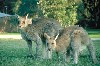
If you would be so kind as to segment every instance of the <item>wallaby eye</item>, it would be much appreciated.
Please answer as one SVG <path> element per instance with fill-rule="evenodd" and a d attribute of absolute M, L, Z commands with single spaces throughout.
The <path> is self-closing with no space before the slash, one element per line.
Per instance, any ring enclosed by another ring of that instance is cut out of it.
<path fill-rule="evenodd" d="M 49 45 L 49 43 L 46 44 Z"/>
<path fill-rule="evenodd" d="M 78 34 L 76 33 L 75 33 L 76 35 Z"/>
<path fill-rule="evenodd" d="M 24 24 L 25 24 L 25 21 L 21 22 Z"/>
<path fill-rule="evenodd" d="M 49 44 L 50 43 L 45 44 L 48 46 Z"/>
<path fill-rule="evenodd" d="M 54 44 L 53 42 L 52 44 Z"/>

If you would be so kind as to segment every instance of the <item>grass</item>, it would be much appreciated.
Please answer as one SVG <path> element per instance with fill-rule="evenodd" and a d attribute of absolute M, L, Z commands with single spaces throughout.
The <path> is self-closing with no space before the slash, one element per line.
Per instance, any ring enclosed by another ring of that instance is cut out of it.
<path fill-rule="evenodd" d="M 100 64 L 94 64 L 92 63 L 90 57 L 89 59 L 89 54 L 87 50 L 84 50 L 82 54 L 79 58 L 79 63 L 76 65 L 72 64 L 72 59 L 70 63 L 66 64 L 63 62 L 62 58 L 61 56 L 60 61 L 58 61 L 55 53 L 52 54 L 54 55 L 52 60 L 35 59 L 29 58 L 26 57 L 28 53 L 26 52 L 28 52 L 28 48 L 26 42 L 24 40 L 20 39 L 0 39 L 0 66 L 100 66 Z M 94 41 L 94 45 L 96 49 L 96 53 L 98 61 L 100 62 L 100 40 L 94 40 L 93 43 Z M 92 38 L 100 38 L 100 31 L 98 30 L 88 30 L 89 36 Z M 4 34 L 0 34 L 1 35 L 19 35 L 19 33 L 2 33 Z M 36 54 L 34 53 L 35 51 L 35 44 L 33 41 L 33 54 Z M 62 54 L 61 55 L 62 57 Z"/>
<path fill-rule="evenodd" d="M 100 29 L 86 29 L 88 33 L 91 38 L 100 38 Z M 0 33 L 0 35 L 20 35 L 20 33 Z"/>
<path fill-rule="evenodd" d="M 0 35 L 20 35 L 20 33 L 0 33 Z"/>
<path fill-rule="evenodd" d="M 100 38 L 100 34 L 90 34 L 88 35 L 92 38 Z"/>
<path fill-rule="evenodd" d="M 100 29 L 87 29 L 87 31 L 90 37 L 93 38 L 100 38 Z"/>
<path fill-rule="evenodd" d="M 100 64 L 97 65 L 92 63 L 89 57 L 87 56 L 89 55 L 86 49 L 85 51 L 84 51 L 82 55 L 81 55 L 79 59 L 79 63 L 76 65 L 72 64 L 72 60 L 71 63 L 66 64 L 62 62 L 62 60 L 61 58 L 59 62 L 56 58 L 56 57 L 55 53 L 52 60 L 47 60 L 39 59 L 41 60 L 29 58 L 26 57 L 27 55 L 28 50 L 26 42 L 24 40 L 14 39 L 0 39 L 0 66 L 65 66 L 63 65 L 68 66 L 99 66 Z M 96 52 L 98 60 L 100 61 L 100 47 L 99 49 L 100 45 L 100 43 L 99 45 L 100 41 L 98 40 L 94 41 L 93 40 L 94 44 L 95 48 L 96 46 Z M 33 42 L 33 53 L 36 51 L 34 50 L 35 48 L 35 45 Z"/>

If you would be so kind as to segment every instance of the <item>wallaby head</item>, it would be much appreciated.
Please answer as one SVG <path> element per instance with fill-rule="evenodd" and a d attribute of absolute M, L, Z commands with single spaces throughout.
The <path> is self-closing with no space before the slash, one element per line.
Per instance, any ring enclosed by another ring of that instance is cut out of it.
<path fill-rule="evenodd" d="M 47 41 L 46 41 L 48 46 L 48 50 L 51 51 L 51 50 L 55 50 L 56 46 L 56 38 L 57 40 L 59 33 L 56 37 L 52 37 L 50 36 L 46 33 L 44 33 L 44 37 L 45 37 Z"/>
<path fill-rule="evenodd" d="M 28 17 L 28 13 L 26 16 L 22 17 L 18 16 L 19 22 L 19 26 L 20 28 L 24 28 L 28 26 L 30 24 L 32 24 L 32 18 L 29 19 Z"/>
<path fill-rule="evenodd" d="M 72 34 L 73 37 L 77 36 L 81 36 L 79 35 L 83 32 L 80 30 L 74 30 Z"/>

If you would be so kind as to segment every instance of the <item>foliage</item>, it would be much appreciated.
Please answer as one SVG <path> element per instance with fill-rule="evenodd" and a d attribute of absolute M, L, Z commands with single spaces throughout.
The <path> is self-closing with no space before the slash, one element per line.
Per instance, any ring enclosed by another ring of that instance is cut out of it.
<path fill-rule="evenodd" d="M 60 23 L 64 26 L 73 25 L 78 21 L 77 16 L 77 10 L 78 4 L 76 3 L 81 3 L 81 1 L 79 0 L 71 0 L 73 1 L 67 0 L 58 0 L 60 1 L 54 0 L 40 0 L 39 3 L 39 5 L 41 9 L 43 12 L 44 16 L 54 18 L 60 22 L 62 22 Z"/>
<path fill-rule="evenodd" d="M 99 21 L 100 19 L 98 15 L 100 14 L 99 7 L 100 9 L 99 4 L 100 3 L 99 0 L 92 0 L 94 1 L 88 0 L 58 0 L 60 1 L 56 0 L 17 0 L 17 2 L 15 2 L 15 6 L 13 10 L 16 13 L 22 16 L 27 15 L 25 14 L 29 13 L 29 16 L 32 17 L 39 17 L 43 16 L 56 19 L 57 20 L 62 24 L 62 26 L 74 25 L 75 24 L 78 22 L 80 22 L 81 26 L 83 24 L 87 25 L 84 27 L 87 27 L 89 25 L 93 27 L 91 23 L 92 23 L 92 22 L 96 24 L 94 24 L 97 28 L 99 25 Z"/>
<path fill-rule="evenodd" d="M 0 18 L 0 32 L 4 32 L 2 33 L 7 32 L 18 32 L 18 20 L 16 16 L 12 15 L 12 16 Z"/>
<path fill-rule="evenodd" d="M 95 26 L 96 28 L 100 28 L 100 26 L 99 22 L 100 18 L 99 13 L 100 15 L 100 10 L 99 3 L 100 5 L 100 0 L 91 0 L 93 1 L 89 0 L 58 0 L 60 1 L 56 0 L 2 0 L 0 1 L 1 7 L 0 5 L 1 10 L 0 11 L 3 12 L 11 14 L 15 14 L 15 13 L 21 16 L 23 16 L 27 14 L 28 12 L 29 14 L 29 16 L 35 18 L 33 17 L 38 17 L 42 16 L 54 18 L 58 20 L 63 26 L 68 25 L 72 25 L 76 23 L 76 22 L 80 22 L 80 23 L 82 27 L 82 23 L 83 24 L 87 25 L 84 27 L 94 27 Z M 6 11 L 6 7 L 7 5 L 7 9 Z M 94 26 L 93 25 L 94 23 Z"/>
<path fill-rule="evenodd" d="M 15 13 L 20 15 L 23 16 L 29 13 L 30 15 L 33 14 L 31 15 L 36 15 L 37 11 L 37 4 L 38 0 L 17 0 L 16 4 L 15 2 L 15 8 L 14 6 L 13 10 Z"/>
<path fill-rule="evenodd" d="M 100 0 L 82 0 L 84 5 L 84 13 L 83 13 L 85 17 L 85 20 L 87 20 L 86 24 L 87 24 L 89 28 L 100 28 L 100 23 L 99 25 L 100 21 L 100 15 L 99 17 L 100 13 L 100 9 L 99 4 L 100 4 Z"/>
<path fill-rule="evenodd" d="M 83 0 L 85 11 L 86 16 L 91 20 L 96 21 L 98 20 L 99 16 L 96 15 L 99 15 L 100 11 L 99 13 L 99 7 L 100 9 L 99 5 L 100 1 L 98 0 L 91 0 L 93 1 L 89 0 Z M 97 13 L 96 14 L 96 12 L 97 12 Z"/>
<path fill-rule="evenodd" d="M 82 4 L 81 0 L 70 0 L 72 1 L 68 0 L 58 0 L 60 1 L 56 0 L 18 0 L 16 3 L 14 8 L 13 11 L 18 14 L 24 16 L 22 15 L 26 15 L 28 12 L 31 17 L 37 16 L 40 17 L 38 16 L 43 16 L 56 19 L 57 20 L 64 26 L 73 25 L 77 22 L 79 18 L 77 18 L 78 16 L 77 9 L 79 5 L 78 3 Z M 83 8 L 82 6 L 81 8 Z"/>
<path fill-rule="evenodd" d="M 58 0 L 60 1 L 54 0 L 40 0 L 39 5 L 41 9 L 42 10 L 45 17 L 55 18 L 56 19 L 60 22 L 61 22 L 61 23 L 66 21 L 67 16 L 66 15 L 66 6 L 67 2 L 64 0 Z"/>

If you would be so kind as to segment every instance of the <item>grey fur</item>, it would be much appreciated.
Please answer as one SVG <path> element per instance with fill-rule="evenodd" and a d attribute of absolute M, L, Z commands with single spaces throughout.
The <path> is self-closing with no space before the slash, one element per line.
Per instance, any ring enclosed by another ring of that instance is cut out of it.
<path fill-rule="evenodd" d="M 45 32 L 51 36 L 55 36 L 59 31 L 60 30 L 62 30 L 62 28 L 60 24 L 60 23 L 55 20 L 51 18 L 43 18 L 45 17 L 41 18 L 38 18 L 34 19 L 34 20 L 30 18 L 29 20 L 28 16 L 23 17 L 17 16 L 19 17 L 20 25 L 19 23 L 20 31 L 21 35 L 24 40 L 26 41 L 29 48 L 29 55 L 32 56 L 32 41 L 36 42 L 36 55 L 37 57 L 43 55 L 40 53 L 43 52 L 42 49 L 42 43 L 43 43 L 45 47 L 44 48 L 44 52 L 47 52 L 47 54 L 50 53 L 46 51 L 46 47 L 47 49 L 46 45 L 47 46 L 46 44 L 46 40 L 43 35 L 44 33 Z M 44 55 L 48 56 L 46 54 L 42 54 Z"/>
<path fill-rule="evenodd" d="M 89 34 L 85 31 L 87 30 L 85 30 L 81 27 L 75 26 L 70 26 L 65 28 L 64 28 L 60 34 L 59 35 L 57 39 L 55 41 L 55 38 L 48 35 L 49 34 L 44 33 L 44 35 L 47 39 L 49 50 L 50 51 L 56 50 L 57 54 L 59 52 L 63 52 L 65 61 L 69 62 L 70 60 L 70 56 L 72 51 L 72 55 L 74 59 L 74 63 L 77 64 L 78 63 L 78 59 L 79 53 L 85 48 L 81 48 L 84 47 L 84 46 L 88 48 L 90 55 L 91 56 L 94 63 L 97 63 L 97 58 L 96 58 L 94 46 L 93 47 L 92 41 L 88 35 Z"/>

